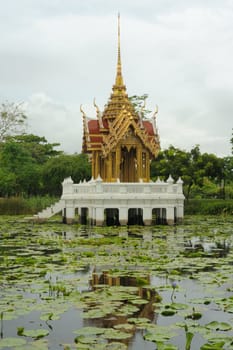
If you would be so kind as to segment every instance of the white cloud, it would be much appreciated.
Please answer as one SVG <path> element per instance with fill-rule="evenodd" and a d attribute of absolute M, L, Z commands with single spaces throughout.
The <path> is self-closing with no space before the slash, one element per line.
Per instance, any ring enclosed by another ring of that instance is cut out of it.
<path fill-rule="evenodd" d="M 29 100 L 25 104 L 25 109 L 28 116 L 29 132 L 41 136 L 45 136 L 48 142 L 53 143 L 61 143 L 61 149 L 68 153 L 80 152 L 82 144 L 82 120 L 79 113 L 74 109 L 68 109 L 64 106 L 57 103 L 43 93 L 39 93 L 31 96 Z"/>

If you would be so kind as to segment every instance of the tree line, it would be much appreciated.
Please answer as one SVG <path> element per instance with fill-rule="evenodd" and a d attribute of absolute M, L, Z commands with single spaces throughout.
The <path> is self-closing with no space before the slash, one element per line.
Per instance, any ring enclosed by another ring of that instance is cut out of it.
<path fill-rule="evenodd" d="M 91 166 L 89 161 L 87 155 L 82 153 L 69 155 L 57 150 L 59 143 L 50 143 L 43 137 L 36 135 L 25 133 L 25 126 L 27 118 L 23 112 L 21 106 L 16 104 L 7 103 L 0 105 L 0 197 L 5 197 L 20 196 L 25 197 L 51 195 L 52 196 L 60 196 L 62 189 L 61 182 L 70 175 L 75 183 L 85 179 L 88 180 L 91 178 Z M 170 174 L 176 181 L 180 176 L 184 183 L 184 190 L 186 198 L 233 198 L 233 156 L 226 157 L 220 158 L 213 154 L 201 153 L 199 145 L 195 145 L 190 151 L 182 150 L 173 146 L 161 151 L 156 159 L 151 162 L 151 177 L 155 182 L 159 176 L 161 180 L 166 180 Z M 233 136 L 230 141 L 233 155 Z"/>

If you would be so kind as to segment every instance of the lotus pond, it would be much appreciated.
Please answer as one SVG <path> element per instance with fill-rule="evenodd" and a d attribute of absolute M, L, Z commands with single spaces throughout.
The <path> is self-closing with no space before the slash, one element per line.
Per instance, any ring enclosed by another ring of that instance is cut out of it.
<path fill-rule="evenodd" d="M 34 224 L 18 217 L 2 217 L 0 219 L 0 349 L 44 350 L 51 349 L 142 350 L 171 350 L 175 349 L 184 350 L 233 349 L 233 217 L 186 217 L 184 223 L 178 226 L 131 227 L 108 227 L 102 228 L 73 225 L 69 226 L 53 221 L 42 224 Z"/>

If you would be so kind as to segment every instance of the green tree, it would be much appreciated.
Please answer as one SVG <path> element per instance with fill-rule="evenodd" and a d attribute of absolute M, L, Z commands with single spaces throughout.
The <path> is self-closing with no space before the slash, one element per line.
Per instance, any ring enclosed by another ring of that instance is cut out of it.
<path fill-rule="evenodd" d="M 0 169 L 0 197 L 7 197 L 11 196 L 15 194 L 16 182 L 16 174 L 6 169 L 1 166 Z"/>
<path fill-rule="evenodd" d="M 187 200 L 190 196 L 192 189 L 202 188 L 205 183 L 205 177 L 220 187 L 221 180 L 224 178 L 224 161 L 213 154 L 206 154 L 208 153 L 201 154 L 199 145 L 196 145 L 191 151 L 187 152 L 171 146 L 167 149 L 160 152 L 157 159 L 152 162 L 151 167 L 151 175 L 153 179 L 160 175 L 165 180 L 170 174 L 176 181 L 180 176 L 184 182 L 184 190 Z"/>
<path fill-rule="evenodd" d="M 77 183 L 84 179 L 89 180 L 91 176 L 91 167 L 90 163 L 86 154 L 80 153 L 82 154 L 68 155 L 63 154 L 49 159 L 46 163 L 43 168 L 43 174 L 44 194 L 48 194 L 53 195 L 60 196 L 62 191 L 62 183 L 65 178 L 71 176 L 74 182 Z"/>
<path fill-rule="evenodd" d="M 40 194 L 42 192 L 43 188 L 42 176 L 43 166 L 50 158 L 58 155 L 62 152 L 53 149 L 60 144 L 54 143 L 50 145 L 45 138 L 30 134 L 31 135 L 23 134 L 25 135 L 9 136 L 0 145 L 0 159 L 1 169 L 0 176 L 1 174 L 0 187 L 0 195 L 4 196 L 17 195 L 22 195 L 27 196 Z"/>
<path fill-rule="evenodd" d="M 43 164 L 50 158 L 58 155 L 62 153 L 62 152 L 55 149 L 53 148 L 60 146 L 60 144 L 58 143 L 48 143 L 48 142 L 45 137 L 41 137 L 33 134 L 21 134 L 23 135 L 18 135 L 7 139 L 22 145 L 31 155 L 34 160 L 39 164 Z"/>
<path fill-rule="evenodd" d="M 141 115 L 142 115 L 143 118 L 146 118 L 151 112 L 151 111 L 145 108 L 146 104 L 146 101 L 148 97 L 148 94 L 144 94 L 140 96 L 136 95 L 130 96 L 129 99 L 134 107 L 135 111 Z"/>
<path fill-rule="evenodd" d="M 24 131 L 27 118 L 22 109 L 22 104 L 13 103 L 5 102 L 7 103 L 2 103 L 0 106 L 0 142 L 2 142 L 10 135 L 21 133 Z"/>
<path fill-rule="evenodd" d="M 12 141 L 8 141 L 3 143 L 1 147 L 0 159 L 1 165 L 1 175 L 3 176 L 0 183 L 0 192 L 2 196 L 17 195 L 26 195 L 37 194 L 39 190 L 40 178 L 40 168 L 32 157 L 30 153 L 21 145 L 17 143 Z"/>

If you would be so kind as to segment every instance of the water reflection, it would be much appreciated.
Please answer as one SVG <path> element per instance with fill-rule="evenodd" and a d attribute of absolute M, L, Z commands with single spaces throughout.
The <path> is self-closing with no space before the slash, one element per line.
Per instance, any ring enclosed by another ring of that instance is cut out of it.
<path fill-rule="evenodd" d="M 146 320 L 157 325 L 169 327 L 177 322 L 182 322 L 193 307 L 202 311 L 201 325 L 216 320 L 232 323 L 232 249 L 233 244 L 232 227 L 232 220 L 227 223 L 204 219 L 200 222 L 196 222 L 174 227 L 140 227 L 101 228 L 55 225 L 34 225 L 35 232 L 24 227 L 1 227 L 0 239 L 0 304 L 3 315 L 0 324 L 0 334 L 3 338 L 15 336 L 17 327 L 22 326 L 26 328 L 49 328 L 51 332 L 48 337 L 49 349 L 59 349 L 65 338 L 71 349 L 75 335 L 71 332 L 86 325 L 96 325 L 100 327 L 122 329 L 124 324 L 133 325 L 130 329 L 131 338 L 126 341 L 129 349 L 135 350 L 148 349 L 148 343 L 129 319 Z M 157 292 L 162 296 L 161 309 L 172 303 L 181 304 L 187 304 L 187 311 L 179 309 L 173 317 L 158 316 L 156 307 Z M 44 309 L 47 313 L 58 312 L 60 307 L 70 307 L 68 311 L 60 310 L 60 319 L 48 320 L 39 319 Z M 181 349 L 185 349 L 185 342 L 183 328 L 178 337 L 170 341 Z M 106 313 L 100 317 L 94 316 L 88 318 L 88 311 L 95 311 L 98 307 L 101 312 L 106 306 Z M 199 350 L 205 341 L 201 337 L 198 342 L 196 336 L 192 343 L 192 350 Z M 225 299 L 223 307 L 215 303 Z M 178 288 L 172 283 L 172 277 L 178 284 Z M 150 343 L 150 350 L 158 346 Z M 21 314 L 23 308 L 28 314 Z M 125 296 L 118 300 L 123 292 Z M 228 312 L 225 306 L 228 301 Z M 115 309 L 111 306 L 115 302 Z M 16 318 L 9 319 L 12 315 Z M 10 304 L 12 309 L 8 310 Z"/>
<path fill-rule="evenodd" d="M 185 240 L 184 245 L 186 252 L 197 252 L 199 251 L 207 254 L 204 255 L 209 255 L 217 257 L 225 257 L 229 253 L 231 246 L 230 242 L 228 240 L 224 239 L 221 241 L 216 241 L 213 239 L 212 241 L 204 239 L 203 237 L 199 237 L 195 236 L 193 237 Z"/>
<path fill-rule="evenodd" d="M 97 292 L 100 297 L 102 292 L 107 286 L 107 293 L 113 304 L 117 303 L 118 307 L 114 310 L 113 309 L 103 317 L 85 318 L 84 323 L 85 326 L 95 326 L 107 328 L 115 328 L 131 334 L 131 338 L 136 334 L 136 327 L 131 321 L 129 324 L 129 318 L 141 318 L 150 322 L 156 323 L 157 319 L 157 315 L 155 312 L 155 303 L 159 301 L 160 298 L 154 287 L 151 286 L 150 276 L 146 274 L 134 276 L 122 274 L 114 274 L 110 271 L 104 271 L 98 272 L 94 268 L 90 281 L 91 291 Z M 93 309 L 100 306 L 103 300 L 96 300 L 96 303 L 92 300 L 90 307 Z M 130 341 L 130 337 L 121 341 L 128 345 Z"/>

